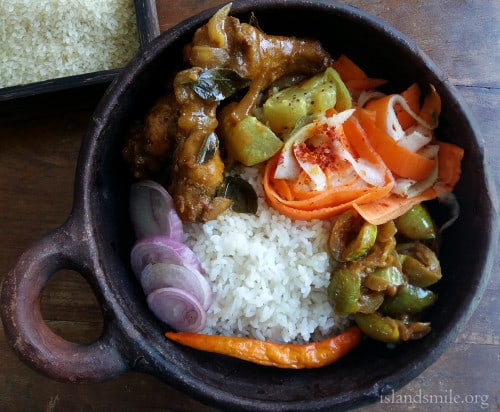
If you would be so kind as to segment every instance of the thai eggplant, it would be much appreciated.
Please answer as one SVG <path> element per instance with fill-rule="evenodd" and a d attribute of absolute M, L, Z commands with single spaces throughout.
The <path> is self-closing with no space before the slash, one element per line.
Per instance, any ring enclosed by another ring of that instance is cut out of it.
<path fill-rule="evenodd" d="M 422 242 L 426 240 L 434 240 L 434 236 L 429 236 L 428 213 L 425 207 L 421 204 L 401 217 L 398 222 L 392 221 L 376 226 L 364 221 L 357 213 L 351 210 L 343 213 L 334 219 L 329 240 L 329 246 L 334 268 L 327 292 L 329 301 L 338 315 L 352 315 L 355 322 L 368 337 L 388 343 L 397 343 L 408 340 L 421 338 L 430 331 L 430 324 L 418 321 L 422 313 L 436 302 L 438 294 L 426 288 L 441 279 L 440 263 L 434 251 Z M 423 236 L 419 228 L 424 228 L 427 234 Z"/>

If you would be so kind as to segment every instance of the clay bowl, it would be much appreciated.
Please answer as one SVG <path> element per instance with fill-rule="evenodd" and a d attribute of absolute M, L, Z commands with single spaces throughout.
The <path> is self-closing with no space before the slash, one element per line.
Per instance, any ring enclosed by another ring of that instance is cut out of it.
<path fill-rule="evenodd" d="M 66 223 L 39 241 L 23 254 L 3 285 L 1 306 L 6 335 L 17 354 L 33 368 L 57 380 L 76 382 L 92 382 L 110 379 L 132 370 L 148 373 L 210 405 L 231 410 L 298 411 L 345 408 L 376 400 L 407 383 L 437 359 L 455 339 L 477 305 L 486 283 L 491 268 L 497 225 L 490 195 L 489 178 L 483 160 L 482 140 L 474 123 L 453 87 L 441 72 L 409 39 L 386 24 L 357 9 L 327 1 L 278 0 L 273 2 L 257 0 L 233 3 L 232 13 L 246 22 L 254 11 L 261 27 L 268 33 L 313 37 L 320 40 L 333 56 L 345 52 L 374 77 L 391 79 L 391 88 L 398 92 L 415 81 L 433 83 L 442 97 L 443 109 L 438 135 L 440 139 L 454 142 L 464 148 L 463 175 L 455 190 L 461 209 L 460 218 L 444 235 L 441 257 L 444 277 L 435 290 L 442 296 L 427 317 L 434 327 L 426 338 L 389 349 L 385 344 L 367 340 L 340 362 L 320 369 L 292 371 L 265 367 L 181 347 L 166 340 L 163 334 L 166 329 L 148 310 L 143 293 L 129 268 L 129 253 L 133 240 L 127 212 L 127 200 L 131 177 L 121 157 L 121 150 L 132 121 L 141 117 L 157 95 L 166 76 L 182 67 L 181 49 L 190 39 L 195 28 L 205 23 L 215 10 L 208 11 L 189 19 L 158 37 L 127 67 L 109 89 L 96 110 L 82 146 L 77 170 L 74 207 Z M 102 306 L 104 318 L 104 332 L 98 342 L 84 346 L 68 342 L 53 333 L 42 320 L 39 304 L 41 291 L 52 274 L 62 268 L 77 270 L 90 282 Z"/>

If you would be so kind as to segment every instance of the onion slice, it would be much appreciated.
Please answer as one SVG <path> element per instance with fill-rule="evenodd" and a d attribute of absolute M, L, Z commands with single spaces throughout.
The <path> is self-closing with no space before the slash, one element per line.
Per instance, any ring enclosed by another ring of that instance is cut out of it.
<path fill-rule="evenodd" d="M 204 310 L 208 310 L 212 302 L 212 295 L 210 286 L 207 280 L 199 271 L 180 265 L 169 263 L 157 263 L 147 265 L 142 272 L 140 278 L 141 284 L 146 295 L 151 294 L 154 290 L 164 288 L 175 288 L 184 290 L 188 292 L 199 301 Z"/>
<path fill-rule="evenodd" d="M 172 197 L 162 185 L 152 180 L 146 180 L 135 183 L 131 186 L 129 204 L 131 221 L 135 234 L 138 239 L 151 236 L 164 235 L 180 242 L 183 240 L 183 227 L 182 222 L 175 209 Z"/>
<path fill-rule="evenodd" d="M 398 145 L 407 149 L 412 152 L 416 152 L 418 151 L 431 142 L 433 137 L 431 129 L 428 129 L 420 125 L 405 130 L 405 135 L 398 141 Z"/>
<path fill-rule="evenodd" d="M 316 136 L 323 126 L 334 128 L 342 124 L 354 113 L 355 109 L 348 109 L 329 117 L 325 116 L 321 116 L 293 132 L 285 143 L 280 153 L 278 163 L 274 174 L 275 179 L 298 179 L 301 169 L 305 171 L 317 186 L 316 190 L 323 190 L 326 183 L 326 177 L 322 171 L 318 169 L 317 165 L 299 159 L 296 154 L 294 148 L 301 143 Z"/>
<path fill-rule="evenodd" d="M 174 240 L 166 236 L 154 236 L 141 239 L 133 246 L 131 253 L 131 263 L 132 269 L 136 276 L 140 277 L 141 273 L 148 264 L 163 263 L 171 263 L 191 268 L 203 273 L 203 270 L 197 257 L 189 247 L 182 243 Z"/>
<path fill-rule="evenodd" d="M 285 143 L 279 156 L 279 160 L 275 172 L 275 179 L 295 179 L 299 176 L 301 168 L 294 155 L 293 150 L 293 146 L 303 142 L 308 139 L 317 127 L 314 122 L 306 125 L 294 132 Z"/>
<path fill-rule="evenodd" d="M 196 298 L 189 293 L 181 289 L 168 287 L 157 289 L 147 296 L 147 302 L 150 309 L 155 315 L 158 318 L 173 328 L 178 331 L 195 333 L 201 331 L 206 326 L 206 312 Z"/>

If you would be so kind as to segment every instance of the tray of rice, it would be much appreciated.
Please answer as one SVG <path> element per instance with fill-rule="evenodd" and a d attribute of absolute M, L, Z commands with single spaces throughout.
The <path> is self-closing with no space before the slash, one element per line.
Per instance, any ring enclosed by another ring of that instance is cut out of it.
<path fill-rule="evenodd" d="M 87 87 L 106 86 L 113 80 L 116 75 L 143 46 L 159 33 L 155 2 L 147 0 L 117 0 L 113 1 L 97 0 L 86 1 L 80 0 L 50 0 L 35 2 L 28 0 L 0 0 L 0 37 L 2 45 L 0 49 L 0 102 L 9 102 L 41 95 Z"/>

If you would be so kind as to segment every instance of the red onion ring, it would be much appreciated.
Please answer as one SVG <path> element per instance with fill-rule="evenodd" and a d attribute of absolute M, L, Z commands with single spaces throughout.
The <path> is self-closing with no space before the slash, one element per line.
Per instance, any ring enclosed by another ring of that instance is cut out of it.
<path fill-rule="evenodd" d="M 189 247 L 182 243 L 165 236 L 155 236 L 143 238 L 136 242 L 131 252 L 131 263 L 132 269 L 138 278 L 141 276 L 141 273 L 148 264 L 163 263 L 171 263 L 191 268 L 203 274 L 203 270 L 197 257 Z"/>
<path fill-rule="evenodd" d="M 183 238 L 183 227 L 182 222 L 176 211 L 172 198 L 165 188 L 157 182 L 150 180 L 146 180 L 132 184 L 130 191 L 129 210 L 132 225 L 137 239 L 141 238 L 160 235 L 167 236 L 177 241 L 182 242 Z"/>
<path fill-rule="evenodd" d="M 188 267 L 170 263 L 157 263 L 147 265 L 142 272 L 140 278 L 141 284 L 146 295 L 151 294 L 154 290 L 164 288 L 176 288 L 184 290 L 189 293 L 199 301 L 204 310 L 208 310 L 212 302 L 212 294 L 210 286 L 206 278 L 200 272 Z"/>
<path fill-rule="evenodd" d="M 150 309 L 158 318 L 166 323 L 173 328 L 178 331 L 195 333 L 203 330 L 206 324 L 206 312 L 201 306 L 199 302 L 189 293 L 184 290 L 170 287 L 157 289 L 147 296 L 147 302 Z"/>

